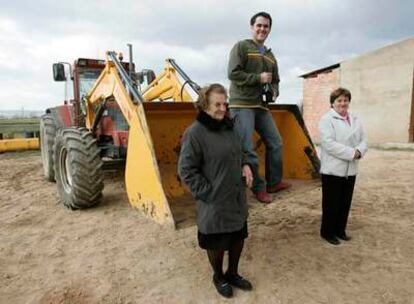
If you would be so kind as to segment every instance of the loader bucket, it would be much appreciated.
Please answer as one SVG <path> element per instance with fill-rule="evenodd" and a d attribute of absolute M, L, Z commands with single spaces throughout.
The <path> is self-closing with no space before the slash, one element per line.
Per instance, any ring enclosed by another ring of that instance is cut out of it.
<path fill-rule="evenodd" d="M 141 210 L 145 214 L 161 224 L 176 226 L 176 217 L 172 211 L 171 206 L 180 199 L 187 204 L 192 203 L 192 198 L 180 181 L 177 174 L 177 163 L 180 150 L 181 137 L 186 129 L 195 119 L 196 112 L 192 103 L 173 102 L 159 103 L 143 103 L 145 114 L 144 118 L 149 130 L 149 134 L 144 131 L 138 117 L 142 118 L 139 112 L 136 120 L 132 121 L 130 125 L 128 144 L 128 152 L 126 168 L 126 184 L 127 192 L 131 205 Z"/>
<path fill-rule="evenodd" d="M 126 175 L 127 183 L 127 191 L 132 205 L 139 209 L 159 223 L 175 226 L 184 226 L 190 222 L 194 223 L 195 213 L 195 205 L 190 193 L 180 180 L 177 173 L 177 164 L 180 151 L 182 135 L 187 127 L 195 120 L 197 113 L 192 103 L 184 102 L 154 102 L 143 104 L 149 131 L 147 139 L 145 133 L 136 129 L 140 129 L 138 120 L 131 124 L 128 147 L 128 159 L 131 153 L 135 155 L 133 164 L 127 159 Z M 299 111 L 296 105 L 271 105 L 270 109 L 283 139 L 283 149 L 284 155 L 283 164 L 285 177 L 297 179 L 311 179 L 317 176 L 319 161 Z M 264 167 L 264 145 L 256 137 L 255 140 L 260 157 L 262 170 Z M 143 148 L 143 142 L 152 144 L 152 149 Z M 134 182 L 128 186 L 128 179 Z"/>
<path fill-rule="evenodd" d="M 318 177 L 320 164 L 316 151 L 305 125 L 301 114 L 297 105 L 289 104 L 282 105 L 268 105 L 283 141 L 283 172 L 284 178 L 291 179 L 297 179 L 308 180 Z M 260 174 L 265 177 L 264 171 L 265 165 L 265 150 L 264 143 L 260 140 L 258 136 L 255 136 L 256 149 L 259 155 L 260 161 Z"/>

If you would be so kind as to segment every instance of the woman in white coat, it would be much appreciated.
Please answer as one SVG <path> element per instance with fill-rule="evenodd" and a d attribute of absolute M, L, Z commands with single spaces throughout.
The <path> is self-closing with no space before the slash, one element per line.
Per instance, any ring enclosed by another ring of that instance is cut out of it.
<path fill-rule="evenodd" d="M 358 164 L 359 160 L 364 156 L 367 150 L 367 139 L 362 127 L 361 122 L 356 116 L 351 115 L 348 111 L 351 98 L 351 94 L 349 90 L 342 88 L 338 88 L 331 93 L 330 98 L 331 109 L 321 119 L 319 123 L 319 129 L 321 141 L 321 167 L 320 171 L 322 179 L 322 220 L 320 233 L 322 238 L 334 245 L 340 244 L 340 240 L 347 241 L 351 239 L 346 233 L 346 228 L 349 212 L 351 205 Z"/>

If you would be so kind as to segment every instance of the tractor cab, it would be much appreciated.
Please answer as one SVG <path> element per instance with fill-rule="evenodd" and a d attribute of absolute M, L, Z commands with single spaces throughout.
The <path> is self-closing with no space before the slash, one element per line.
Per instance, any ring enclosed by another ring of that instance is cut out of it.
<path fill-rule="evenodd" d="M 82 58 L 78 58 L 73 65 L 62 62 L 53 64 L 53 76 L 55 81 L 65 81 L 65 97 L 64 106 L 68 105 L 67 88 L 71 80 L 73 87 L 73 99 L 70 100 L 71 108 L 70 122 L 69 126 L 85 127 L 85 119 L 87 112 L 85 102 L 85 98 L 96 83 L 106 65 L 105 60 Z M 105 102 L 105 107 L 100 109 L 101 113 L 101 118 L 95 127 L 95 135 L 98 139 L 102 157 L 108 157 L 112 159 L 125 159 L 126 155 L 127 141 L 129 127 L 116 101 L 111 98 Z M 121 62 L 124 69 L 128 71 L 131 65 L 126 62 Z M 98 112 L 98 107 L 95 107 L 94 112 Z M 68 73 L 64 67 L 68 66 Z M 132 63 L 132 72 L 135 66 Z"/>

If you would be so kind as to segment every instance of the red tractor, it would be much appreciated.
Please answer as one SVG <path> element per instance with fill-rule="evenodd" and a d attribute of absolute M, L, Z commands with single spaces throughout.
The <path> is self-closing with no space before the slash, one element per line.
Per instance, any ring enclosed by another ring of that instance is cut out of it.
<path fill-rule="evenodd" d="M 183 205 L 183 201 L 191 201 L 191 196 L 178 178 L 176 166 L 180 149 L 181 137 L 187 127 L 194 121 L 196 114 L 192 96 L 185 88 L 186 84 L 193 89 L 196 95 L 200 89 L 172 59 L 167 60 L 165 69 L 156 77 L 150 69 L 136 73 L 131 58 L 128 63 L 124 63 L 115 52 L 108 52 L 106 61 L 93 59 L 79 59 L 68 69 L 73 85 L 74 98 L 69 101 L 65 100 L 63 105 L 47 109 L 40 122 L 41 153 L 46 180 L 56 181 L 60 201 L 66 206 L 73 209 L 89 207 L 101 202 L 103 186 L 103 169 L 117 165 L 124 165 L 126 190 L 131 204 L 159 223 L 175 226 L 178 213 L 171 213 L 171 205 Z M 312 179 L 317 173 L 319 162 L 300 113 L 296 105 L 268 105 L 282 136 L 287 139 L 284 142 L 284 171 L 287 178 Z M 55 81 L 68 81 L 64 63 L 53 64 L 53 73 Z M 261 142 L 257 141 L 258 152 L 262 154 L 264 150 Z M 144 89 L 139 88 L 145 78 L 148 84 Z"/>

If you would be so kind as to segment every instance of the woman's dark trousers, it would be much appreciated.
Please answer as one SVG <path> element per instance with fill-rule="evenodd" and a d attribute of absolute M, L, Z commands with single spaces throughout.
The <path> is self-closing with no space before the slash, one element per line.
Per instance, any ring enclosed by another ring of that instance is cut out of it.
<path fill-rule="evenodd" d="M 331 238 L 340 235 L 344 235 L 345 233 L 348 217 L 351 205 L 355 181 L 356 176 L 340 177 L 322 174 L 322 221 L 320 233 L 322 237 Z"/>

